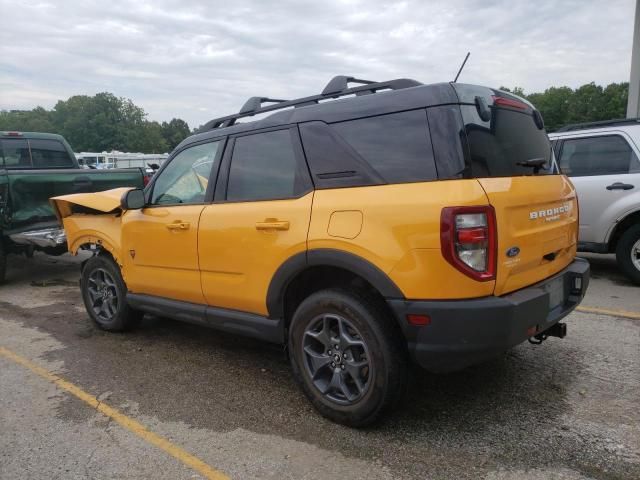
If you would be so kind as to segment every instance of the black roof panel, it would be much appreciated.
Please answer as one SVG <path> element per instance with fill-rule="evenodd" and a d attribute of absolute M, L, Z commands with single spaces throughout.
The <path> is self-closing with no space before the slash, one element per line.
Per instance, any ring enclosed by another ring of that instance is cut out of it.
<path fill-rule="evenodd" d="M 415 87 L 408 83 L 401 88 L 394 90 L 386 90 L 369 94 L 357 94 L 344 98 L 334 99 L 330 96 L 318 100 L 319 103 L 314 103 L 296 106 L 281 110 L 272 107 L 281 107 L 282 104 L 267 107 L 256 112 L 257 114 L 275 110 L 274 113 L 265 118 L 249 122 L 239 123 L 226 127 L 210 128 L 214 122 L 223 122 L 234 116 L 224 117 L 211 121 L 198 133 L 184 140 L 178 147 L 206 139 L 211 139 L 271 127 L 311 121 L 322 121 L 328 123 L 332 123 L 381 114 L 445 104 L 458 103 L 458 98 L 454 89 L 450 83 L 442 83 L 423 85 L 411 80 L 400 79 L 404 82 L 415 82 Z M 369 85 L 365 85 L 352 90 L 364 90 Z M 254 105 L 259 102 L 254 100 Z"/>

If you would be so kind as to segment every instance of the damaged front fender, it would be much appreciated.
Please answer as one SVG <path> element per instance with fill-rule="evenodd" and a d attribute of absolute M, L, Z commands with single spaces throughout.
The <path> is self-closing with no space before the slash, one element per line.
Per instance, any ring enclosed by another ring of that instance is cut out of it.
<path fill-rule="evenodd" d="M 112 254 L 117 263 L 121 264 L 121 201 L 123 194 L 132 188 L 118 188 L 102 192 L 65 195 L 51 198 L 50 201 L 58 218 L 63 224 L 67 239 L 68 250 L 75 256 L 82 247 L 90 246 L 102 248 Z"/>
<path fill-rule="evenodd" d="M 101 192 L 72 194 L 55 197 L 51 197 L 50 201 L 58 218 L 60 221 L 78 211 L 93 210 L 97 213 L 113 213 L 121 209 L 121 200 L 125 192 L 134 189 L 129 187 L 124 187 Z M 84 207 L 79 209 L 73 207 Z"/>

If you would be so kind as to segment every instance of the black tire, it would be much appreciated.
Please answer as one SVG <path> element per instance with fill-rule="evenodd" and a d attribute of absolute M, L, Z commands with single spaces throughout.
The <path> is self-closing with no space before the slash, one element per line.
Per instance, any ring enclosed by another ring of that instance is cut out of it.
<path fill-rule="evenodd" d="M 363 427 L 371 424 L 398 405 L 405 394 L 407 374 L 407 353 L 398 327 L 382 300 L 357 292 L 349 292 L 337 289 L 330 289 L 314 293 L 303 301 L 294 313 L 289 331 L 289 351 L 294 377 L 314 407 L 325 417 L 335 422 L 352 427 Z M 338 352 L 328 350 L 344 344 Z M 340 327 L 347 335 L 338 335 Z"/>
<path fill-rule="evenodd" d="M 640 225 L 633 225 L 624 232 L 617 243 L 616 250 L 616 256 L 617 262 L 622 271 L 636 284 L 640 284 L 640 271 L 634 264 L 631 257 L 634 256 L 639 260 L 638 264 L 640 265 L 640 252 L 634 252 L 634 247 L 640 240 Z"/>
<path fill-rule="evenodd" d="M 5 280 L 6 276 L 6 272 L 7 258 L 4 246 L 2 242 L 2 239 L 0 235 L 0 284 L 2 284 Z"/>
<path fill-rule="evenodd" d="M 109 255 L 98 255 L 89 259 L 84 266 L 81 277 L 81 291 L 84 303 L 90 318 L 103 330 L 115 332 L 128 330 L 135 327 L 142 320 L 143 313 L 133 309 L 127 304 L 126 299 L 127 288 L 122 278 L 119 267 Z"/>

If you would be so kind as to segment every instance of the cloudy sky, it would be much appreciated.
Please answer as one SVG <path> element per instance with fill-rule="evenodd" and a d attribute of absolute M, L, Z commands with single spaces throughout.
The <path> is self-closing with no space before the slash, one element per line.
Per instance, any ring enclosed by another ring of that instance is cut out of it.
<path fill-rule="evenodd" d="M 227 0 L 154 0 L 76 0 L 38 1 L 0 0 L 0 109 L 29 109 L 39 105 L 50 108 L 59 100 L 77 94 L 94 94 L 103 90 L 131 99 L 149 113 L 149 119 L 163 121 L 179 116 L 195 127 L 214 117 L 236 112 L 247 97 L 256 95 L 289 98 L 317 93 L 334 74 L 347 74 L 375 80 L 404 77 L 433 82 L 452 80 L 467 50 L 472 55 L 459 81 L 496 86 L 522 86 L 527 93 L 565 84 L 574 87 L 592 81 L 600 84 L 628 81 L 635 0 L 533 0 L 527 1 L 459 0 L 411 0 L 394 2 L 373 0 Z"/>

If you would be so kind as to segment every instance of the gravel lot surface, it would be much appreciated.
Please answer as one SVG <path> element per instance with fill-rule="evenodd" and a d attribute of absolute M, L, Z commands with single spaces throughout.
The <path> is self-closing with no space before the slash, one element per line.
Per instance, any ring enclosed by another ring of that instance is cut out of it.
<path fill-rule="evenodd" d="M 356 430 L 332 424 L 316 414 L 294 384 L 284 352 L 278 347 L 160 318 L 147 317 L 140 328 L 128 334 L 109 334 L 94 327 L 87 318 L 78 290 L 80 258 L 37 255 L 32 259 L 11 257 L 6 285 L 0 286 L 0 346 L 60 376 L 234 479 L 465 479 L 640 479 L 640 320 L 575 311 L 568 319 L 568 336 L 536 346 L 525 343 L 494 361 L 451 375 L 432 375 L 415 368 L 411 373 L 411 389 L 403 409 L 375 428 Z M 196 471 L 117 424 L 106 416 L 19 364 L 0 354 L 0 479 L 106 478 L 201 479 Z M 640 291 L 619 273 L 611 256 L 590 256 L 593 277 L 584 306 L 640 313 Z"/>

